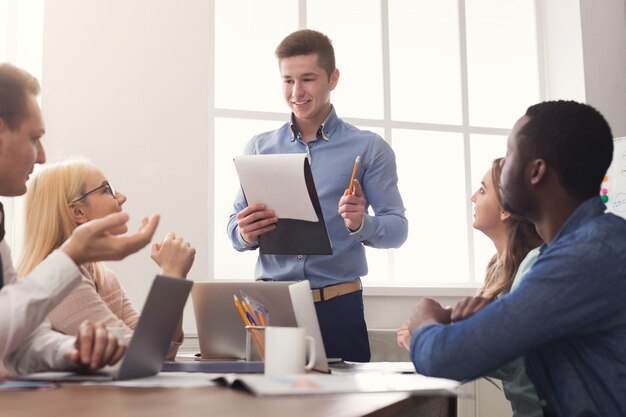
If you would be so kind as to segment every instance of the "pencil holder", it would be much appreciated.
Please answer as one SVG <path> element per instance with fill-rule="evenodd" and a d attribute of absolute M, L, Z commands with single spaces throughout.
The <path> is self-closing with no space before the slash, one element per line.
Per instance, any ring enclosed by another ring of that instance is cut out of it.
<path fill-rule="evenodd" d="M 246 361 L 264 361 L 265 355 L 265 326 L 245 326 L 246 332 Z"/>

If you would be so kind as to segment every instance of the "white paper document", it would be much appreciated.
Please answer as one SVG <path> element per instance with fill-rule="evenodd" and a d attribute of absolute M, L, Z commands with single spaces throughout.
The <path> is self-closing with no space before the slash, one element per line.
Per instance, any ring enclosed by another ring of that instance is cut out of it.
<path fill-rule="evenodd" d="M 312 222 L 319 221 L 311 200 L 305 179 L 304 161 L 307 154 L 266 154 L 262 155 L 244 155 L 235 157 L 234 162 L 243 191 L 249 206 L 258 203 L 264 204 L 267 208 L 275 212 L 277 218 L 301 220 Z"/>
<path fill-rule="evenodd" d="M 338 375 L 316 374 L 291 375 L 274 377 L 261 375 L 247 375 L 237 374 L 225 375 L 215 381 L 221 384 L 241 387 L 253 394 L 261 396 L 284 395 L 304 395 L 346 393 L 400 392 L 433 393 L 440 392 L 455 395 L 460 383 L 452 380 L 428 377 L 417 374 L 368 374 Z"/>

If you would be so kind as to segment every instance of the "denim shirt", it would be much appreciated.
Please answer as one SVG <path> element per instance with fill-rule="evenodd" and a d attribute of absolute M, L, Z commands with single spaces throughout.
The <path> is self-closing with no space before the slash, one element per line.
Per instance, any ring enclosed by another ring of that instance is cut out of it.
<path fill-rule="evenodd" d="M 582 203 L 565 223 L 551 244 L 543 246 L 541 254 L 517 290 L 494 302 L 467 320 L 449 325 L 427 325 L 413 333 L 411 345 L 411 355 L 417 371 L 423 374 L 465 380 L 485 375 L 516 357 L 525 356 L 526 369 L 548 416 L 626 416 L 626 220 L 609 213 L 604 213 L 606 208 L 598 196 Z"/>
<path fill-rule="evenodd" d="M 390 146 L 378 134 L 361 130 L 339 119 L 333 107 L 319 130 L 316 138 L 306 143 L 296 129 L 292 118 L 279 129 L 254 136 L 246 146 L 244 154 L 275 154 L 308 153 L 313 177 L 333 251 L 333 255 L 271 255 L 259 254 L 255 270 L 255 278 L 278 280 L 310 280 L 312 289 L 348 281 L 366 275 L 368 271 L 364 245 L 379 248 L 396 248 L 403 244 L 408 234 L 408 225 L 402 200 L 398 189 L 395 156 Z M 361 158 L 356 177 L 362 186 L 367 203 L 366 211 L 361 228 L 353 233 L 348 230 L 338 212 L 338 202 L 349 185 L 355 159 L 359 154 Z M 237 195 L 227 229 L 234 248 L 240 251 L 257 249 L 258 245 L 248 245 L 241 237 L 235 215 L 247 205 L 241 189 Z M 372 208 L 374 215 L 368 214 L 367 208 Z"/>

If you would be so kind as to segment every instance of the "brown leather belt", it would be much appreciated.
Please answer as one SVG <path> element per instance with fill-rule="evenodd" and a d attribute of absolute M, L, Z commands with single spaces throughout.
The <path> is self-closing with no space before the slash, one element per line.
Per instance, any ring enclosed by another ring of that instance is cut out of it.
<path fill-rule="evenodd" d="M 362 284 L 360 278 L 355 279 L 357 280 L 333 285 L 317 289 L 312 289 L 312 296 L 314 302 L 320 302 L 329 300 L 336 297 L 352 293 L 357 291 L 362 290 Z"/>

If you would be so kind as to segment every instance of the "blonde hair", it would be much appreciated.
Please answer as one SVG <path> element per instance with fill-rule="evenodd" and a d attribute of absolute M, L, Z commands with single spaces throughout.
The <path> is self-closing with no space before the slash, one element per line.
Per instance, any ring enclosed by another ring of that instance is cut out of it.
<path fill-rule="evenodd" d="M 27 192 L 25 196 L 24 241 L 22 255 L 17 267 L 19 276 L 23 277 L 29 273 L 51 253 L 62 245 L 71 235 L 77 225 L 70 212 L 69 204 L 83 195 L 88 176 L 95 168 L 87 159 L 72 159 L 66 161 L 45 165 L 30 179 Z M 96 287 L 103 282 L 103 267 L 97 263 L 81 265 L 94 274 Z"/>
<path fill-rule="evenodd" d="M 478 291 L 476 295 L 486 298 L 495 298 L 499 295 L 509 292 L 518 269 L 521 263 L 529 252 L 540 245 L 542 241 L 533 224 L 528 220 L 516 215 L 510 214 L 509 219 L 509 229 L 507 246 L 502 256 L 494 255 L 489 262 L 486 269 L 486 273 L 483 285 Z M 500 163 L 503 158 L 499 158 L 493 161 L 491 173 L 494 186 L 494 190 L 499 190 L 501 169 Z M 496 192 L 496 198 L 501 211 L 503 210 L 500 193 Z"/>

